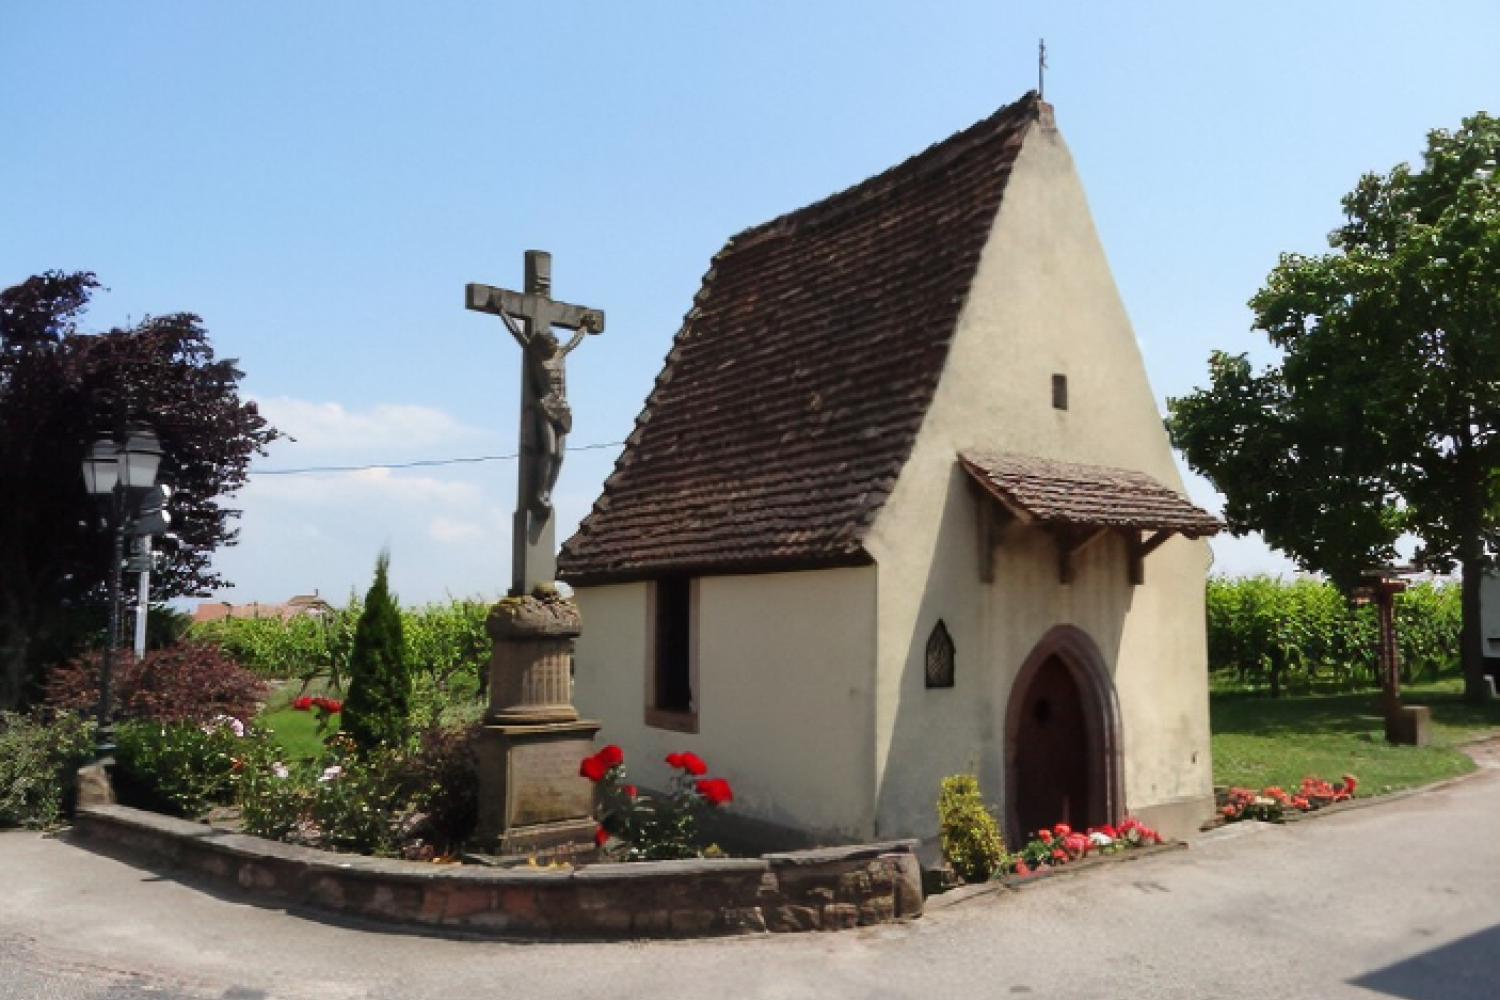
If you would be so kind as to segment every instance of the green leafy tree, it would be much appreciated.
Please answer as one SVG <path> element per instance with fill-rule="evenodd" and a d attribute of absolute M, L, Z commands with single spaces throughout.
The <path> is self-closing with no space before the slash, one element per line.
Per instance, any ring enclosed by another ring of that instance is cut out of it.
<path fill-rule="evenodd" d="M 146 421 L 156 431 L 167 457 L 164 473 L 175 489 L 171 511 L 177 544 L 165 548 L 166 565 L 152 577 L 154 599 L 202 594 L 226 582 L 210 568 L 213 551 L 236 540 L 232 522 L 239 512 L 222 506 L 223 498 L 247 482 L 249 461 L 279 435 L 237 391 L 242 374 L 231 360 L 216 359 L 201 321 L 187 312 L 147 318 L 132 326 L 90 335 L 76 326 L 99 282 L 90 273 L 47 272 L 0 291 L 0 485 L 0 709 L 18 706 L 40 687 L 42 664 L 71 656 L 67 634 L 78 609 L 101 602 L 110 560 L 110 540 L 94 528 L 98 516 L 81 482 L 80 463 L 88 444 L 127 421 Z"/>
<path fill-rule="evenodd" d="M 1211 386 L 1169 403 L 1169 428 L 1190 467 L 1209 478 L 1226 497 L 1225 518 L 1234 533 L 1257 530 L 1306 569 L 1322 571 L 1347 590 L 1365 567 L 1391 560 L 1403 533 L 1418 538 L 1418 565 L 1446 572 L 1460 567 L 1463 577 L 1461 654 L 1467 698 L 1477 702 L 1486 696 L 1479 625 L 1479 582 L 1492 561 L 1500 511 L 1500 121 L 1481 112 L 1454 131 L 1431 131 L 1421 171 L 1402 164 L 1387 174 L 1367 174 L 1344 200 L 1345 224 L 1329 235 L 1332 252 L 1321 256 L 1284 255 L 1251 303 L 1256 325 L 1281 352 L 1281 361 L 1255 373 L 1246 356 L 1215 352 L 1210 361 Z"/>
<path fill-rule="evenodd" d="M 349 687 L 343 707 L 342 731 L 362 749 L 372 749 L 383 743 L 399 745 L 405 737 L 412 693 L 412 683 L 403 635 L 402 615 L 388 585 L 389 554 L 383 551 L 377 561 L 375 578 L 366 596 L 362 613 L 356 626 L 349 662 Z"/>

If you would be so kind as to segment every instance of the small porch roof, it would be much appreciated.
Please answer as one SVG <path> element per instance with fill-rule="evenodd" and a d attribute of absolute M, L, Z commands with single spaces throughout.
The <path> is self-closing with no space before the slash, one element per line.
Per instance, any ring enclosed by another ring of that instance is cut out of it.
<path fill-rule="evenodd" d="M 996 502 L 981 506 L 981 578 L 988 582 L 994 580 L 993 557 L 1005 521 L 1040 527 L 1056 538 L 1059 581 L 1072 583 L 1076 555 L 1097 540 L 1113 533 L 1124 537 L 1128 554 L 1128 582 L 1134 586 L 1144 582 L 1144 559 L 1176 533 L 1193 539 L 1217 534 L 1223 523 L 1145 473 L 1111 467 L 1067 462 L 1014 453 L 968 450 L 959 453 L 960 464 L 982 492 Z"/>
<path fill-rule="evenodd" d="M 1169 531 L 1193 538 L 1214 535 L 1222 528 L 1220 520 L 1144 473 L 1105 466 L 1065 462 L 1006 452 L 967 450 L 959 454 L 960 463 L 977 484 L 1022 523 Z"/>

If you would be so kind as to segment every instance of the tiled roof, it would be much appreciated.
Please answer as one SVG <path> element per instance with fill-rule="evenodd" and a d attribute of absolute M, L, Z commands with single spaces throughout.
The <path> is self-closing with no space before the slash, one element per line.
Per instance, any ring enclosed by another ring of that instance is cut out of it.
<path fill-rule="evenodd" d="M 559 554 L 559 576 L 577 584 L 643 578 L 670 572 L 741 572 L 867 563 L 862 542 L 903 467 L 946 360 L 951 339 L 1025 132 L 1051 109 L 1033 94 L 863 184 L 733 237 L 716 256 L 623 452 L 595 507 Z"/>
<path fill-rule="evenodd" d="M 976 482 L 1008 509 L 1025 519 L 1051 524 L 1175 531 L 1192 538 L 1215 534 L 1222 528 L 1219 520 L 1144 473 L 1110 467 L 1070 463 L 1011 453 L 967 451 L 960 454 L 961 464 Z"/>

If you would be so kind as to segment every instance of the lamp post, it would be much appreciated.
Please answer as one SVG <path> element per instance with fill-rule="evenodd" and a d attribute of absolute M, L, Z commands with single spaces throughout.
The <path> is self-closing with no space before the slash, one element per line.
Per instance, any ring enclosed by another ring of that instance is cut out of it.
<path fill-rule="evenodd" d="M 150 429 L 138 428 L 128 432 L 123 443 L 114 438 L 102 438 L 92 444 L 81 465 L 86 488 L 100 509 L 105 528 L 111 532 L 112 553 L 108 581 L 109 620 L 106 642 L 101 656 L 100 695 L 97 713 L 96 751 L 99 759 L 104 761 L 114 749 L 110 690 L 113 653 L 120 636 L 120 603 L 125 534 L 138 503 L 153 486 L 163 453 L 156 435 Z"/>

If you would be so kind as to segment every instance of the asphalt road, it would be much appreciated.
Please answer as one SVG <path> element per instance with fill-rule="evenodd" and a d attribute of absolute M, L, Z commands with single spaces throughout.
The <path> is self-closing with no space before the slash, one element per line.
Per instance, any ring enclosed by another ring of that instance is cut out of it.
<path fill-rule="evenodd" d="M 1188 849 L 1100 867 L 1014 891 L 993 891 L 939 904 L 918 922 L 843 933 L 682 942 L 586 944 L 533 944 L 447 939 L 342 924 L 202 892 L 54 839 L 23 832 L 0 833 L 0 997 L 46 1000 L 514 1000 L 533 997 L 633 998 L 816 997 L 820 1000 L 969 997 L 1100 998 L 1406 998 L 1410 1000 L 1496 1000 L 1500 990 L 1500 771 L 1488 766 L 1479 775 L 1435 789 L 1278 828 L 1246 823 L 1195 840 Z"/>

